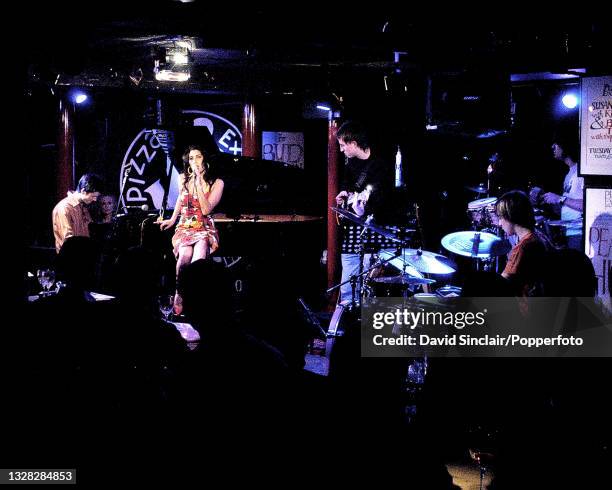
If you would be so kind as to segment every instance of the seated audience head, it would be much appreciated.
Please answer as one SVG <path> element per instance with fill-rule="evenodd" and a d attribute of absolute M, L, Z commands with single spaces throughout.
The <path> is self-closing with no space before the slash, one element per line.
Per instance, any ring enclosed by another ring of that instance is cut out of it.
<path fill-rule="evenodd" d="M 594 267 L 590 259 L 584 252 L 575 249 L 565 248 L 556 250 L 552 256 L 549 262 L 546 278 L 544 285 L 544 292 L 546 296 L 557 297 L 594 297 L 597 293 L 598 282 Z"/>
<path fill-rule="evenodd" d="M 95 280 L 97 258 L 97 254 L 95 245 L 89 237 L 77 236 L 70 236 L 63 244 L 57 257 L 56 267 L 57 269 L 57 279 L 64 282 L 71 288 L 87 290 L 94 286 Z"/>
<path fill-rule="evenodd" d="M 116 294 L 123 300 L 129 300 L 138 304 L 145 303 L 154 300 L 159 291 L 161 272 L 159 261 L 155 255 L 150 251 L 140 246 L 136 246 L 123 251 L 119 256 L 115 262 L 114 274 Z"/>
<path fill-rule="evenodd" d="M 206 259 L 200 259 L 185 266 L 179 273 L 177 288 L 183 299 L 183 313 L 195 323 L 213 327 L 219 323 L 228 324 L 231 319 L 232 311 L 231 307 L 232 285 L 227 270 L 222 264 Z"/>

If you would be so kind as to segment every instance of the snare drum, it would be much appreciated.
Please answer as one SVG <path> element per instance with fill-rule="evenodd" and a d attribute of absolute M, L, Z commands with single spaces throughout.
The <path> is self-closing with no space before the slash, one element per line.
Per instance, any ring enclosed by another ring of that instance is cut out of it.
<path fill-rule="evenodd" d="M 417 308 L 423 311 L 435 311 L 442 312 L 451 311 L 453 307 L 452 301 L 452 296 L 448 296 L 444 297 L 434 293 L 416 293 L 411 299 Z"/>
<path fill-rule="evenodd" d="M 482 228 L 493 226 L 498 226 L 498 219 L 496 213 L 496 209 L 497 198 L 493 197 L 475 200 L 469 203 L 468 206 L 467 213 L 474 226 Z"/>
<path fill-rule="evenodd" d="M 446 285 L 437 289 L 436 292 L 439 296 L 446 297 L 458 297 L 462 295 L 462 288 L 458 286 L 450 285 Z"/>

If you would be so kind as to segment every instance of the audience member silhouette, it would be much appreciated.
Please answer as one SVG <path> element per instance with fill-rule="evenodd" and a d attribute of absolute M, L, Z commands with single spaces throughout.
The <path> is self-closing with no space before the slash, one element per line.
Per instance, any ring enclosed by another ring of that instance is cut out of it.
<path fill-rule="evenodd" d="M 552 251 L 548 262 L 544 284 L 544 288 L 545 296 L 556 297 L 594 297 L 597 291 L 597 279 L 593 265 L 591 261 L 584 252 L 575 249 L 565 248 Z"/>
<path fill-rule="evenodd" d="M 292 390 L 296 389 L 295 378 L 281 352 L 269 344 L 245 332 L 234 320 L 231 308 L 232 286 L 226 269 L 221 264 L 208 260 L 199 260 L 185 266 L 179 274 L 178 289 L 183 299 L 184 313 L 201 335 L 200 345 L 193 358 L 183 388 L 184 404 L 191 407 L 194 413 L 207 414 L 219 423 L 226 422 L 227 426 L 253 429 L 264 421 L 278 427 L 287 415 L 291 414 Z"/>
<path fill-rule="evenodd" d="M 296 290 L 291 283 L 293 279 L 287 280 L 287 265 L 276 264 L 265 261 L 253 263 L 253 273 L 250 278 L 250 284 L 249 291 L 244 302 L 244 310 L 240 319 L 242 328 L 254 336 L 271 344 L 281 352 L 290 368 L 296 372 L 300 372 L 304 366 L 309 343 L 317 333 L 302 314 Z"/>
<path fill-rule="evenodd" d="M 161 273 L 160 259 L 150 251 L 141 247 L 132 247 L 123 252 L 116 260 L 114 274 L 116 292 L 118 299 L 114 315 L 120 322 L 107 326 L 105 338 L 111 349 L 114 347 L 118 368 L 128 371 L 123 376 L 125 402 L 134 406 L 132 408 L 136 414 L 146 406 L 150 415 L 156 408 L 163 410 L 172 389 L 172 382 L 187 350 L 184 340 L 174 326 L 163 321 L 160 317 L 157 300 L 160 291 Z"/>
<path fill-rule="evenodd" d="M 96 256 L 94 247 L 89 237 L 73 236 L 66 239 L 56 259 L 56 278 L 65 284 L 56 295 L 42 298 L 28 306 L 23 324 L 19 333 L 20 338 L 13 347 L 18 351 L 20 384 L 24 389 L 20 395 L 14 394 L 23 405 L 19 418 L 25 422 L 21 426 L 36 435 L 37 447 L 28 447 L 34 457 L 52 454 L 58 458 L 78 458 L 80 454 L 76 447 L 92 435 L 93 423 L 99 413 L 98 406 L 90 396 L 92 391 L 84 388 L 89 387 L 89 367 L 96 362 L 95 332 L 99 331 L 101 320 L 99 309 L 89 292 L 94 280 Z"/>

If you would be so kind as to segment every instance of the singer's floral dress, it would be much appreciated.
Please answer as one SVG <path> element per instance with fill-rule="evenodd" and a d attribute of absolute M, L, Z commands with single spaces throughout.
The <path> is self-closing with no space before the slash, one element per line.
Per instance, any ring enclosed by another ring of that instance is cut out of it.
<path fill-rule="evenodd" d="M 184 189 L 181 194 L 180 206 L 181 206 L 179 222 L 172 240 L 173 249 L 175 256 L 178 256 L 179 247 L 184 246 L 193 245 L 201 240 L 207 240 L 209 247 L 209 253 L 215 252 L 219 245 L 219 237 L 212 218 L 203 214 L 197 197 Z M 203 195 L 208 199 L 210 190 Z"/>

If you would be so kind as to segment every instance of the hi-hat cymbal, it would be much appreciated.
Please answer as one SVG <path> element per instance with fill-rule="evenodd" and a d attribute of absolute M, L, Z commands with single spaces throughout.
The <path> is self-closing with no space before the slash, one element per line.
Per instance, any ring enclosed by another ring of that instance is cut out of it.
<path fill-rule="evenodd" d="M 399 243 L 403 243 L 403 240 L 399 238 L 395 233 L 389 230 L 383 228 L 373 223 L 367 221 L 367 219 L 359 216 L 349 211 L 339 208 L 335 207 L 331 207 L 332 210 L 345 217 L 354 223 L 360 225 L 373 231 L 391 240 Z M 404 229 L 405 232 L 414 232 L 415 230 L 408 229 Z"/>
<path fill-rule="evenodd" d="M 486 186 L 483 184 L 481 183 L 477 186 L 466 186 L 466 189 L 480 194 L 488 192 L 488 190 Z"/>
<path fill-rule="evenodd" d="M 475 258 L 486 258 L 494 256 L 504 255 L 510 251 L 511 245 L 507 240 L 503 240 L 492 233 L 472 231 L 462 231 L 449 234 L 443 237 L 441 242 L 443 247 L 453 253 L 464 256 Z"/>
<path fill-rule="evenodd" d="M 423 285 L 428 285 L 437 282 L 433 279 L 422 278 L 409 275 L 404 273 L 403 273 L 397 276 L 386 277 L 382 277 L 374 278 L 373 281 L 378 283 L 391 284 Z"/>

